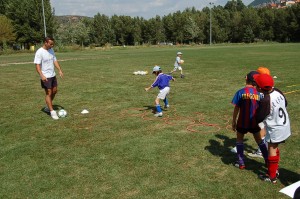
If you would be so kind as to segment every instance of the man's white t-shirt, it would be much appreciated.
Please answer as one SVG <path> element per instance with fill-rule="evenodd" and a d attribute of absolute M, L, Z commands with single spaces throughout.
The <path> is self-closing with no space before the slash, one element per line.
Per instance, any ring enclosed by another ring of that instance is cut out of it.
<path fill-rule="evenodd" d="M 47 78 L 50 78 L 55 76 L 56 75 L 54 67 L 54 61 L 56 61 L 57 60 L 54 52 L 52 48 L 48 50 L 47 50 L 42 47 L 39 49 L 38 49 L 35 55 L 34 62 L 34 64 L 40 64 L 41 66 L 41 71 L 43 75 Z"/>

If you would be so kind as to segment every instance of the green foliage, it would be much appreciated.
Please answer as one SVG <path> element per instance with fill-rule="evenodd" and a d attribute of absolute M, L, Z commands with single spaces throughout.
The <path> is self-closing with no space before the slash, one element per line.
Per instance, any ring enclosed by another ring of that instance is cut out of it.
<path fill-rule="evenodd" d="M 11 20 L 9 20 L 6 16 L 0 15 L 0 25 L 1 29 L 0 30 L 0 45 L 4 43 L 5 42 L 13 42 L 15 38 L 14 30 L 12 25 Z"/>
<path fill-rule="evenodd" d="M 13 24 L 16 35 L 16 41 L 22 43 L 26 44 L 27 46 L 38 43 L 43 40 L 44 34 L 43 14 L 42 7 L 42 1 L 38 0 L 25 0 L 27 1 L 19 0 L 12 1 L 8 1 L 8 4 L 6 13 L 7 17 L 11 19 Z M 55 24 L 52 11 L 51 10 L 50 0 L 44 0 L 45 15 L 45 19 L 47 26 L 47 35 L 53 35 L 55 26 Z"/>
<path fill-rule="evenodd" d="M 147 20 L 139 17 L 122 16 L 114 15 L 110 17 L 103 14 L 98 13 L 92 18 L 80 16 L 68 16 L 54 17 L 55 12 L 51 10 L 50 0 L 44 0 L 47 31 L 47 35 L 53 35 L 65 45 L 69 45 L 77 44 L 82 46 L 103 46 L 107 43 L 114 45 L 155 45 L 159 43 L 188 44 L 210 43 L 210 25 L 212 25 L 212 37 L 213 43 L 235 43 L 259 41 L 296 42 L 300 41 L 300 2 L 294 5 L 284 9 L 258 8 L 254 8 L 250 6 L 246 7 L 241 0 L 233 1 L 228 1 L 224 7 L 213 5 L 204 8 L 200 11 L 194 7 L 175 12 L 164 16 L 156 16 Z M 0 14 L 3 13 L 12 21 L 16 37 L 15 42 L 20 43 L 28 47 L 33 44 L 39 43 L 44 36 L 44 30 L 41 0 L 4 0 L 0 2 Z"/>

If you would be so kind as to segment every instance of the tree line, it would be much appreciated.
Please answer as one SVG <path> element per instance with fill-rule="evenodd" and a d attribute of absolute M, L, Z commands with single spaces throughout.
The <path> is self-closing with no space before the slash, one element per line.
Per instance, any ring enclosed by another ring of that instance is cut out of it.
<path fill-rule="evenodd" d="M 66 45 L 78 44 L 84 46 L 94 45 L 95 46 L 102 46 L 107 44 L 114 45 L 138 45 L 147 44 L 152 45 L 159 44 L 205 44 L 210 43 L 210 35 L 213 43 L 237 43 L 244 42 L 249 43 L 257 41 L 296 42 L 300 42 L 300 4 L 296 4 L 292 6 L 283 9 L 261 8 L 246 7 L 241 0 L 232 1 L 228 1 L 225 6 L 219 6 L 206 7 L 199 11 L 194 7 L 179 11 L 163 16 L 158 16 L 148 19 L 141 17 L 120 16 L 114 15 L 110 17 L 103 14 L 98 13 L 92 18 L 85 17 L 75 23 L 72 19 L 65 23 L 58 23 L 57 18 L 55 16 L 55 10 L 51 8 L 50 0 L 44 0 L 44 8 L 47 31 L 47 35 L 54 36 L 61 44 Z M 44 30 L 42 0 L 0 0 L 0 45 L 19 43 L 17 44 L 34 45 L 40 42 L 44 36 Z"/>

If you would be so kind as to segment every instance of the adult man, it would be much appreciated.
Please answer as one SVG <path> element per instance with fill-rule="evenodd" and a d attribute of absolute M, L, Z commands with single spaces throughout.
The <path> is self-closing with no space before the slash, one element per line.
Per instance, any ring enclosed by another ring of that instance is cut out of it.
<path fill-rule="evenodd" d="M 63 73 L 59 64 L 55 56 L 54 50 L 52 49 L 54 45 L 54 39 L 51 37 L 45 37 L 43 46 L 39 49 L 37 51 L 35 55 L 34 62 L 36 66 L 36 70 L 38 73 L 40 77 L 41 81 L 41 86 L 45 91 L 45 95 L 46 93 L 45 99 L 47 106 L 45 109 L 46 112 L 50 112 L 51 117 L 55 120 L 59 119 L 56 112 L 53 108 L 53 104 L 52 103 L 55 96 L 57 92 L 57 81 L 54 66 L 58 69 L 60 77 L 63 78 Z"/>

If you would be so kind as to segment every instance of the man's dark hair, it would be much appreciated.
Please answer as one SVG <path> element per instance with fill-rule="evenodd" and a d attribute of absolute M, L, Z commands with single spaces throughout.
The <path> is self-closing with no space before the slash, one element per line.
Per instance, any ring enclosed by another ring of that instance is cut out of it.
<path fill-rule="evenodd" d="M 50 36 L 48 36 L 44 38 L 44 42 L 48 42 L 50 40 L 54 41 L 54 38 Z"/>

